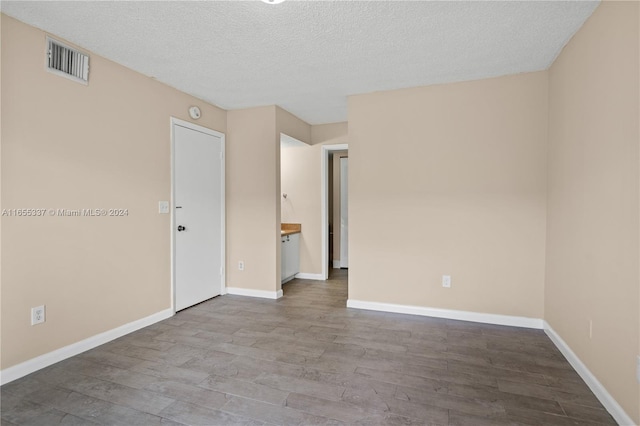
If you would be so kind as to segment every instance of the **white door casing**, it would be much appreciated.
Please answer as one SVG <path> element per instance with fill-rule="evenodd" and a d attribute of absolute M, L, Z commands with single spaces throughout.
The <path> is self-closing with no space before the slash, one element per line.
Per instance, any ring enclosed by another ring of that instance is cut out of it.
<path fill-rule="evenodd" d="M 224 204 L 224 134 L 176 119 L 172 119 L 173 187 L 173 271 L 174 307 L 176 311 L 189 307 L 223 293 L 224 285 L 224 241 L 225 227 Z"/>
<path fill-rule="evenodd" d="M 340 268 L 348 268 L 348 157 L 340 158 L 340 204 Z"/>
<path fill-rule="evenodd" d="M 322 231 L 322 275 L 325 280 L 328 279 L 329 273 L 329 250 L 328 213 L 329 180 L 328 171 L 329 155 L 334 152 L 348 150 L 348 144 L 334 144 L 332 145 L 325 145 L 321 146 L 321 215 L 322 221 L 321 225 Z"/>

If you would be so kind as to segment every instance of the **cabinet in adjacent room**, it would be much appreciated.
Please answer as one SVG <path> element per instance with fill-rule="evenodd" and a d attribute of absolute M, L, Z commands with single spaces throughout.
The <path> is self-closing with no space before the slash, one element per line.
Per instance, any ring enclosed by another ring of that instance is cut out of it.
<path fill-rule="evenodd" d="M 299 261 L 300 257 L 299 252 L 299 240 L 300 234 L 298 233 L 284 236 L 281 237 L 282 246 L 281 257 L 281 282 L 284 283 L 289 281 L 294 278 L 297 273 L 299 273 Z"/>

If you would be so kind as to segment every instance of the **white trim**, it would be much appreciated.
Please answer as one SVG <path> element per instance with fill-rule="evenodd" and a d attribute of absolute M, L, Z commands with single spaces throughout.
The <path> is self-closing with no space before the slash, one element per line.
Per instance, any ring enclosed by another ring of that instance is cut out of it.
<path fill-rule="evenodd" d="M 348 268 L 349 241 L 348 240 L 348 219 L 349 215 L 348 200 L 348 190 L 349 186 L 348 182 L 349 158 L 340 156 L 339 160 L 340 166 L 340 244 L 340 254 L 341 268 Z"/>
<path fill-rule="evenodd" d="M 348 308 L 364 309 L 378 311 L 417 315 L 458 320 L 500 325 L 539 329 L 543 328 L 543 319 L 514 316 L 463 311 L 435 308 L 407 305 L 394 304 L 363 301 L 350 299 L 346 301 Z"/>
<path fill-rule="evenodd" d="M 226 294 L 225 288 L 226 284 L 226 200 L 225 166 L 226 162 L 225 134 L 196 124 L 173 117 L 170 117 L 170 130 L 171 140 L 170 153 L 171 157 L 170 161 L 171 185 L 170 220 L 170 249 L 171 263 L 170 267 L 171 279 L 171 308 L 175 314 L 175 235 L 176 231 L 175 220 L 175 166 L 174 162 L 175 156 L 175 147 L 174 128 L 176 125 L 220 138 L 222 158 L 221 161 L 221 217 L 221 263 L 222 269 L 220 275 L 221 279 L 220 290 L 220 295 Z"/>
<path fill-rule="evenodd" d="M 220 284 L 220 295 L 225 294 L 226 288 L 226 212 L 226 139 L 225 134 L 220 133 L 221 153 L 222 157 L 221 162 L 221 214 L 220 218 L 221 220 L 221 232 L 220 236 L 221 240 L 221 271 L 220 275 L 221 279 Z"/>
<path fill-rule="evenodd" d="M 588 368 L 571 349 L 569 346 L 551 326 L 544 320 L 544 331 L 568 361 L 573 368 L 578 373 L 605 408 L 614 418 L 619 425 L 635 425 L 632 419 L 617 402 L 613 397 L 591 372 Z"/>
<path fill-rule="evenodd" d="M 339 260 L 333 260 L 332 262 L 334 270 L 335 269 L 340 269 L 341 267 L 341 261 Z"/>
<path fill-rule="evenodd" d="M 243 296 L 262 298 L 271 299 L 278 299 L 282 297 L 283 293 L 282 288 L 276 292 L 261 290 L 249 289 L 234 287 L 226 287 L 226 292 L 227 294 Z"/>
<path fill-rule="evenodd" d="M 323 274 L 311 273 L 302 273 L 302 272 L 295 275 L 295 278 L 309 280 L 320 280 L 324 281 L 325 279 Z"/>
<path fill-rule="evenodd" d="M 332 145 L 323 145 L 321 151 L 321 213 L 322 239 L 322 272 L 323 280 L 328 279 L 328 225 L 328 174 L 328 162 L 329 152 L 336 151 L 348 150 L 348 144 L 334 144 Z"/>
<path fill-rule="evenodd" d="M 170 226 L 169 230 L 170 238 L 170 281 L 171 279 L 170 288 L 170 294 L 171 308 L 174 313 L 176 312 L 175 305 L 175 234 L 174 230 L 176 225 L 175 222 L 175 190 L 174 186 L 175 174 L 175 162 L 174 131 L 174 120 L 178 120 L 173 117 L 170 117 L 170 197 Z"/>
<path fill-rule="evenodd" d="M 61 361 L 106 343 L 130 333 L 158 322 L 170 317 L 174 315 L 173 309 L 169 308 L 146 317 L 98 334 L 77 342 L 13 366 L 0 371 L 0 386 Z"/>

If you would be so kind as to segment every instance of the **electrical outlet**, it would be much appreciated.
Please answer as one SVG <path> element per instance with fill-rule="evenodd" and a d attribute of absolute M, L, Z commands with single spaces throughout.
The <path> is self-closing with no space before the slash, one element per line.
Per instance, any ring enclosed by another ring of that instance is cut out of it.
<path fill-rule="evenodd" d="M 245 266 L 244 261 L 239 261 L 238 264 L 238 270 L 243 271 L 244 271 Z"/>
<path fill-rule="evenodd" d="M 449 288 L 451 287 L 451 276 L 449 275 L 443 275 L 442 278 L 442 287 Z"/>
<path fill-rule="evenodd" d="M 45 317 L 45 307 L 43 304 L 42 306 L 34 307 L 31 310 L 31 325 L 35 325 L 37 324 L 44 323 L 46 318 Z"/>
<path fill-rule="evenodd" d="M 162 214 L 168 214 L 169 212 L 169 201 L 159 201 L 159 213 Z"/>

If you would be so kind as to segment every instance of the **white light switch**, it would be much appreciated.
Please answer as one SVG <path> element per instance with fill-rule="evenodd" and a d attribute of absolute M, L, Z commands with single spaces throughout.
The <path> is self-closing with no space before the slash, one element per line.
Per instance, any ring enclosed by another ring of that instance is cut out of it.
<path fill-rule="evenodd" d="M 162 214 L 168 214 L 169 212 L 169 201 L 159 201 L 159 213 Z"/>

